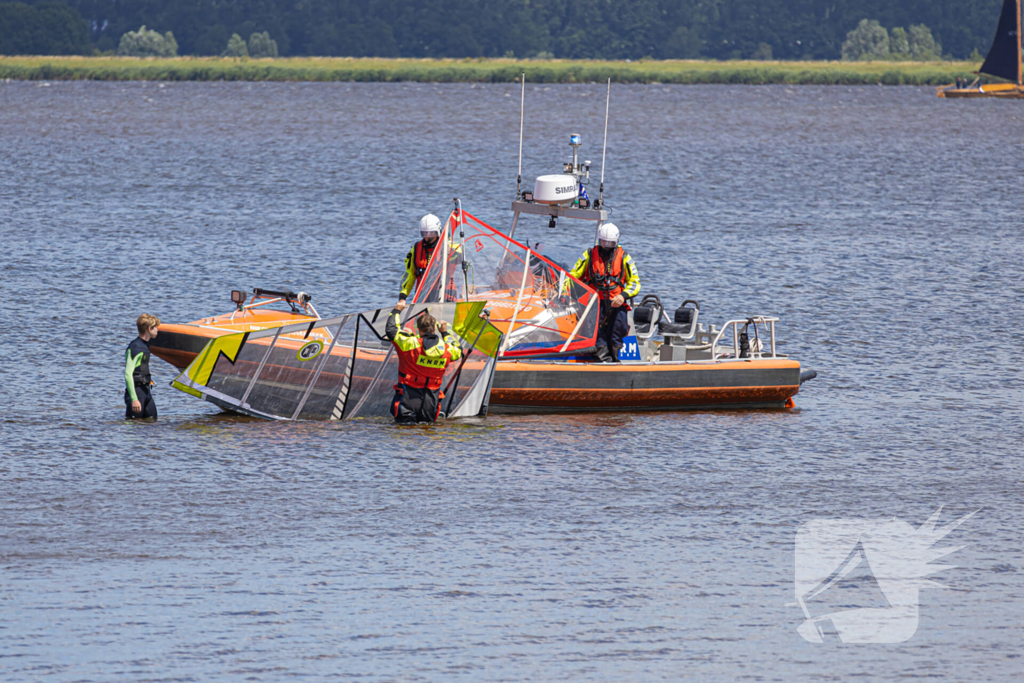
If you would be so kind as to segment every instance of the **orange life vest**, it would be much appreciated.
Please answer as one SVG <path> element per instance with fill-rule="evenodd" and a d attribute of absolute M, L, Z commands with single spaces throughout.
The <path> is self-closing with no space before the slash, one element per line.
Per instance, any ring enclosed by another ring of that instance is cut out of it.
<path fill-rule="evenodd" d="M 422 336 L 418 346 L 408 351 L 402 351 L 396 344 L 395 348 L 399 359 L 399 382 L 414 388 L 424 388 L 436 390 L 441 388 L 447 366 L 451 360 L 451 352 L 442 338 L 437 344 L 444 345 L 445 350 L 442 356 L 427 356 L 423 348 Z"/>
<path fill-rule="evenodd" d="M 439 240 L 429 250 L 422 239 L 414 245 L 414 259 L 413 264 L 415 271 L 415 275 L 418 283 L 420 279 L 425 272 L 429 264 L 434 248 L 439 244 Z"/>
<path fill-rule="evenodd" d="M 599 246 L 594 246 L 591 250 L 587 272 L 588 283 L 596 290 L 600 299 L 613 299 L 624 291 L 625 278 L 624 259 L 624 250 L 617 246 L 607 264 L 601 257 L 599 251 Z"/>
<path fill-rule="evenodd" d="M 423 275 L 429 265 L 434 249 L 440 244 L 440 240 L 436 241 L 434 246 L 429 249 L 425 246 L 423 240 L 419 240 L 414 246 L 414 252 L 413 265 L 415 272 L 416 281 L 413 292 L 417 292 Z M 445 301 L 453 302 L 458 300 L 457 292 L 455 282 L 454 274 L 453 272 L 448 281 L 445 292 L 446 296 Z"/>

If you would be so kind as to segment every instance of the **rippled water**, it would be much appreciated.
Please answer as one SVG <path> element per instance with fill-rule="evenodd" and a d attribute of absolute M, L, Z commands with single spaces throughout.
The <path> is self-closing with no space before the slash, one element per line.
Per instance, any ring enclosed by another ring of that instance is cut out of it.
<path fill-rule="evenodd" d="M 309 291 L 325 315 L 386 305 L 396 296 L 401 263 L 422 212 L 444 213 L 455 195 L 479 217 L 504 226 L 515 181 L 518 105 L 515 85 L 0 83 L 0 278 L 7 302 L 0 310 L 0 606 L 0 675 L 5 680 L 279 680 L 292 677 L 427 680 L 866 679 L 923 677 L 1007 680 L 1024 676 L 1022 552 L 1022 228 L 1020 215 L 1024 112 L 1018 102 L 943 101 L 918 88 L 617 86 L 613 89 L 606 195 L 648 292 L 701 300 L 703 320 L 763 312 L 781 315 L 781 348 L 820 372 L 789 412 L 719 412 L 503 417 L 406 429 L 375 420 L 341 424 L 273 424 L 233 417 L 166 387 L 172 367 L 153 359 L 161 419 L 153 425 L 122 421 L 122 353 L 143 310 L 175 323 L 226 310 L 230 288 L 289 287 Z M 794 543 L 798 526 L 818 517 L 900 518 L 917 526 L 944 503 L 943 522 L 982 509 L 944 544 L 967 545 L 922 595 L 919 632 L 901 645 L 810 644 L 796 633 L 804 614 L 793 603 Z M 559 170 L 569 131 L 584 134 L 584 155 L 599 169 L 603 87 L 579 85 L 528 88 L 524 176 Z M 520 233 L 566 261 L 593 237 L 579 226 L 533 224 Z"/>

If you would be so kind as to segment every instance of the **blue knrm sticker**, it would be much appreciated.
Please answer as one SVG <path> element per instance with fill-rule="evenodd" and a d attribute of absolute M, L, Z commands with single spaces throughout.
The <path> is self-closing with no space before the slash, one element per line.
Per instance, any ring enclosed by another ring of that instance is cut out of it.
<path fill-rule="evenodd" d="M 641 360 L 639 349 L 635 334 L 624 338 L 623 341 L 623 346 L 619 353 L 619 360 L 633 360 L 637 361 Z"/>

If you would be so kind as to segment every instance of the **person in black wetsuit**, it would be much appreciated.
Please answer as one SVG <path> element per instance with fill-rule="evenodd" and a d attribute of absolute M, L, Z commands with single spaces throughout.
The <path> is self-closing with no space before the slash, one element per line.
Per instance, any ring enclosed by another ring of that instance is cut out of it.
<path fill-rule="evenodd" d="M 125 368 L 124 375 L 126 386 L 124 397 L 126 408 L 125 419 L 144 418 L 157 418 L 157 410 L 152 394 L 152 383 L 149 365 L 150 356 L 149 341 L 157 336 L 160 320 L 151 314 L 142 314 L 137 321 L 138 337 L 129 344 L 125 353 Z"/>

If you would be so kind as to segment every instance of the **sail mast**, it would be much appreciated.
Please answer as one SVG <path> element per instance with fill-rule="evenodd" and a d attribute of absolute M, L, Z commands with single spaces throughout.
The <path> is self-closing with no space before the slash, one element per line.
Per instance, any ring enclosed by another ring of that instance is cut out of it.
<path fill-rule="evenodd" d="M 1016 0 L 1016 27 L 1017 49 L 1016 55 L 1017 59 L 1017 84 L 1022 86 L 1022 59 L 1021 26 L 1021 4 L 1020 0 Z"/>

